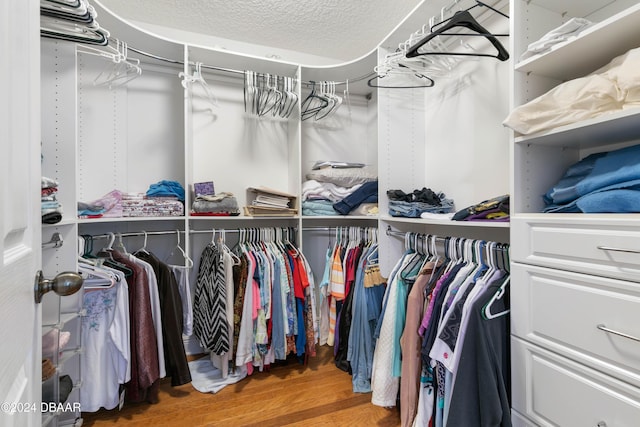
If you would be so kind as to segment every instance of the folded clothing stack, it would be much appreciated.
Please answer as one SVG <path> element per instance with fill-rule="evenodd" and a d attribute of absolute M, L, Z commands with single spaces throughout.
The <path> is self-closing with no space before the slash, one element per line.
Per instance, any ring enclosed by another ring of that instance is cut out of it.
<path fill-rule="evenodd" d="M 465 208 L 455 213 L 452 219 L 458 221 L 477 221 L 508 222 L 510 218 L 510 198 L 508 194 L 495 197 Z"/>
<path fill-rule="evenodd" d="M 543 197 L 545 204 L 544 212 L 620 213 L 635 213 L 640 212 L 640 144 L 616 150 L 592 154 L 569 167 L 563 176 Z"/>
<path fill-rule="evenodd" d="M 235 197 L 232 193 L 224 192 L 213 195 L 198 195 L 192 205 L 192 210 L 191 214 L 197 216 L 238 216 L 240 213 L 239 207 Z"/>
<path fill-rule="evenodd" d="M 121 201 L 123 197 L 123 193 L 118 190 L 113 190 L 102 197 L 89 203 L 83 202 L 78 202 L 78 217 L 84 219 L 89 218 L 112 217 L 123 217 Z"/>
<path fill-rule="evenodd" d="M 563 82 L 544 94 L 514 109 L 505 120 L 503 124 L 523 135 L 527 135 L 540 132 L 600 116 L 604 114 L 640 107 L 640 75 L 637 71 L 640 67 L 640 48 L 635 48 L 622 55 L 615 58 L 603 67 L 586 76 Z"/>
<path fill-rule="evenodd" d="M 175 197 L 166 196 L 148 197 L 143 193 L 124 193 L 121 201 L 122 209 L 122 217 L 145 217 L 180 216 L 184 215 L 184 204 Z"/>
<path fill-rule="evenodd" d="M 58 191 L 58 182 L 53 179 L 45 177 L 41 177 L 41 207 L 42 223 L 47 224 L 54 224 L 60 222 L 62 219 L 62 206 L 58 201 L 56 195 Z"/>
<path fill-rule="evenodd" d="M 88 203 L 84 202 L 78 202 L 78 218 L 146 217 L 165 216 L 184 216 L 185 191 L 181 184 L 175 181 L 161 181 L 150 186 L 146 193 L 124 193 L 118 190 L 113 190 L 100 198 Z"/>
<path fill-rule="evenodd" d="M 332 162 L 317 162 L 313 170 L 306 175 L 307 179 L 302 185 L 302 214 L 306 216 L 333 215 L 377 215 L 378 191 L 377 175 L 367 167 L 358 163 Z"/>
<path fill-rule="evenodd" d="M 411 193 L 406 193 L 401 190 L 390 190 L 386 192 L 389 199 L 389 215 L 396 217 L 401 217 L 420 218 L 423 213 L 438 214 L 447 214 L 453 212 L 454 208 L 454 203 L 452 199 L 447 199 L 444 193 L 436 193 L 428 188 L 424 187 L 420 190 L 416 189 Z"/>

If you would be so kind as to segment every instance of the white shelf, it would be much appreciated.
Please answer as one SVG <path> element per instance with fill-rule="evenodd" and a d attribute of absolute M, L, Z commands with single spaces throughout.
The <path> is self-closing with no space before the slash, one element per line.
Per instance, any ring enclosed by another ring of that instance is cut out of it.
<path fill-rule="evenodd" d="M 640 3 L 630 8 L 594 25 L 583 32 L 577 37 L 555 46 L 548 52 L 523 60 L 515 65 L 515 71 L 545 76 L 565 81 L 584 76 L 607 64 L 611 59 L 624 53 L 633 48 L 640 46 Z"/>
<path fill-rule="evenodd" d="M 189 216 L 189 221 L 244 221 L 267 220 L 294 220 L 299 218 L 299 215 L 291 216 L 262 216 L 256 217 L 239 215 L 241 216 Z"/>
<path fill-rule="evenodd" d="M 59 369 L 63 368 L 65 363 L 74 357 L 82 353 L 82 349 L 80 348 L 75 348 L 73 349 L 65 350 L 61 351 L 62 355 L 58 361 L 58 367 Z"/>
<path fill-rule="evenodd" d="M 186 216 L 167 216 L 163 217 L 118 217 L 114 218 L 110 217 L 106 218 L 101 218 L 79 219 L 77 220 L 78 224 L 110 223 L 119 222 L 134 222 L 157 221 L 169 221 L 184 220 Z"/>
<path fill-rule="evenodd" d="M 377 220 L 379 216 L 375 215 L 368 216 L 364 215 L 340 215 L 334 216 L 330 215 L 322 216 L 308 216 L 302 216 L 303 221 L 312 220 L 321 220 L 325 221 L 326 220 L 338 222 L 353 220 Z"/>
<path fill-rule="evenodd" d="M 519 144 L 551 145 L 561 147 L 586 148 L 640 139 L 640 107 L 611 113 L 573 124 L 563 126 L 547 131 L 531 135 L 517 137 L 513 140 Z"/>
<path fill-rule="evenodd" d="M 77 222 L 76 221 L 75 219 L 63 219 L 63 220 L 57 223 L 53 224 L 42 224 L 42 228 L 45 229 L 49 228 L 53 228 L 61 226 L 66 226 L 73 225 Z"/>
<path fill-rule="evenodd" d="M 385 222 L 398 223 L 403 223 L 423 225 L 448 226 L 451 227 L 469 227 L 492 228 L 504 228 L 508 229 L 510 225 L 509 222 L 472 221 L 463 221 L 441 220 L 414 218 L 393 217 L 389 216 L 384 216 L 380 218 Z"/>
<path fill-rule="evenodd" d="M 614 221 L 617 223 L 624 224 L 640 222 L 640 213 L 633 214 L 631 213 L 520 213 L 513 214 L 511 218 L 512 222 L 521 221 L 540 221 L 565 222 L 568 224 L 579 224 L 583 222 L 609 222 Z"/>

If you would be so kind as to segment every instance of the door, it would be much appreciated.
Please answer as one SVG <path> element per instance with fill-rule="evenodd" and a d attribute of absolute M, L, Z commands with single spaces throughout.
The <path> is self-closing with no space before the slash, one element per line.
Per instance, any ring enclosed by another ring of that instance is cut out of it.
<path fill-rule="evenodd" d="M 0 425 L 4 427 L 38 426 L 41 422 L 40 408 L 41 392 L 41 343 L 40 310 L 34 301 L 34 278 L 41 261 L 40 195 L 40 91 L 39 0 L 1 0 L 0 6 L 0 134 L 0 345 Z"/>

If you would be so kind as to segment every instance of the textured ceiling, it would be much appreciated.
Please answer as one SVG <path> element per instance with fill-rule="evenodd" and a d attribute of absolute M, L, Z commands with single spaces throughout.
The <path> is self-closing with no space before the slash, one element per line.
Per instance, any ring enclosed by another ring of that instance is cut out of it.
<path fill-rule="evenodd" d="M 346 61 L 361 57 L 376 47 L 407 15 L 421 0 L 330 0 L 325 1 L 303 0 L 140 0 L 99 0 L 102 4 L 124 19 L 231 40 L 266 46 Z"/>

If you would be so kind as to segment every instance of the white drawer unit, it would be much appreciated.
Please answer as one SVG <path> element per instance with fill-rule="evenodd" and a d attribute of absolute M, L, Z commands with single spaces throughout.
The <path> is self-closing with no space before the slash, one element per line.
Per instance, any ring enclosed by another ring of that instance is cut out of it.
<path fill-rule="evenodd" d="M 518 244 L 512 246 L 511 254 L 512 260 L 524 263 L 640 282 L 640 219 L 635 214 L 633 219 L 615 218 L 610 215 L 559 214 L 543 215 L 545 214 L 522 216 L 512 219 L 511 225 L 512 235 L 518 236 Z"/>
<path fill-rule="evenodd" d="M 542 426 L 575 427 L 637 427 L 640 423 L 640 389 L 533 345 L 514 337 L 512 341 L 513 369 L 514 377 L 512 382 L 514 390 L 513 409 L 519 413 L 523 414 L 537 425 Z M 514 425 L 529 426 L 529 423 L 518 416 Z"/>
<path fill-rule="evenodd" d="M 555 351 L 640 388 L 640 284 L 626 281 L 519 264 L 512 265 L 512 281 L 519 285 L 511 287 L 512 334 Z"/>
<path fill-rule="evenodd" d="M 512 369 L 512 420 L 515 427 L 543 426 L 582 427 L 640 426 L 640 213 L 635 206 L 623 208 L 618 204 L 627 193 L 617 193 L 593 210 L 601 213 L 545 213 L 545 196 L 552 187 L 567 196 L 566 203 L 589 192 L 578 171 L 568 178 L 565 174 L 569 167 L 593 154 L 608 152 L 640 143 L 640 108 L 622 108 L 594 117 L 575 118 L 559 126 L 524 134 L 514 131 L 512 141 L 512 183 L 510 228 Z M 640 3 L 635 0 L 510 0 L 510 52 L 513 58 L 512 105 L 514 109 L 534 101 L 560 85 L 596 72 L 619 56 L 640 46 Z M 587 29 L 537 54 L 524 53 L 551 31 L 563 26 L 574 18 L 581 18 L 593 23 Z M 581 108 L 576 103 L 571 107 L 553 114 L 555 118 L 575 113 Z M 599 170 L 595 168 L 581 172 L 597 176 Z"/>

